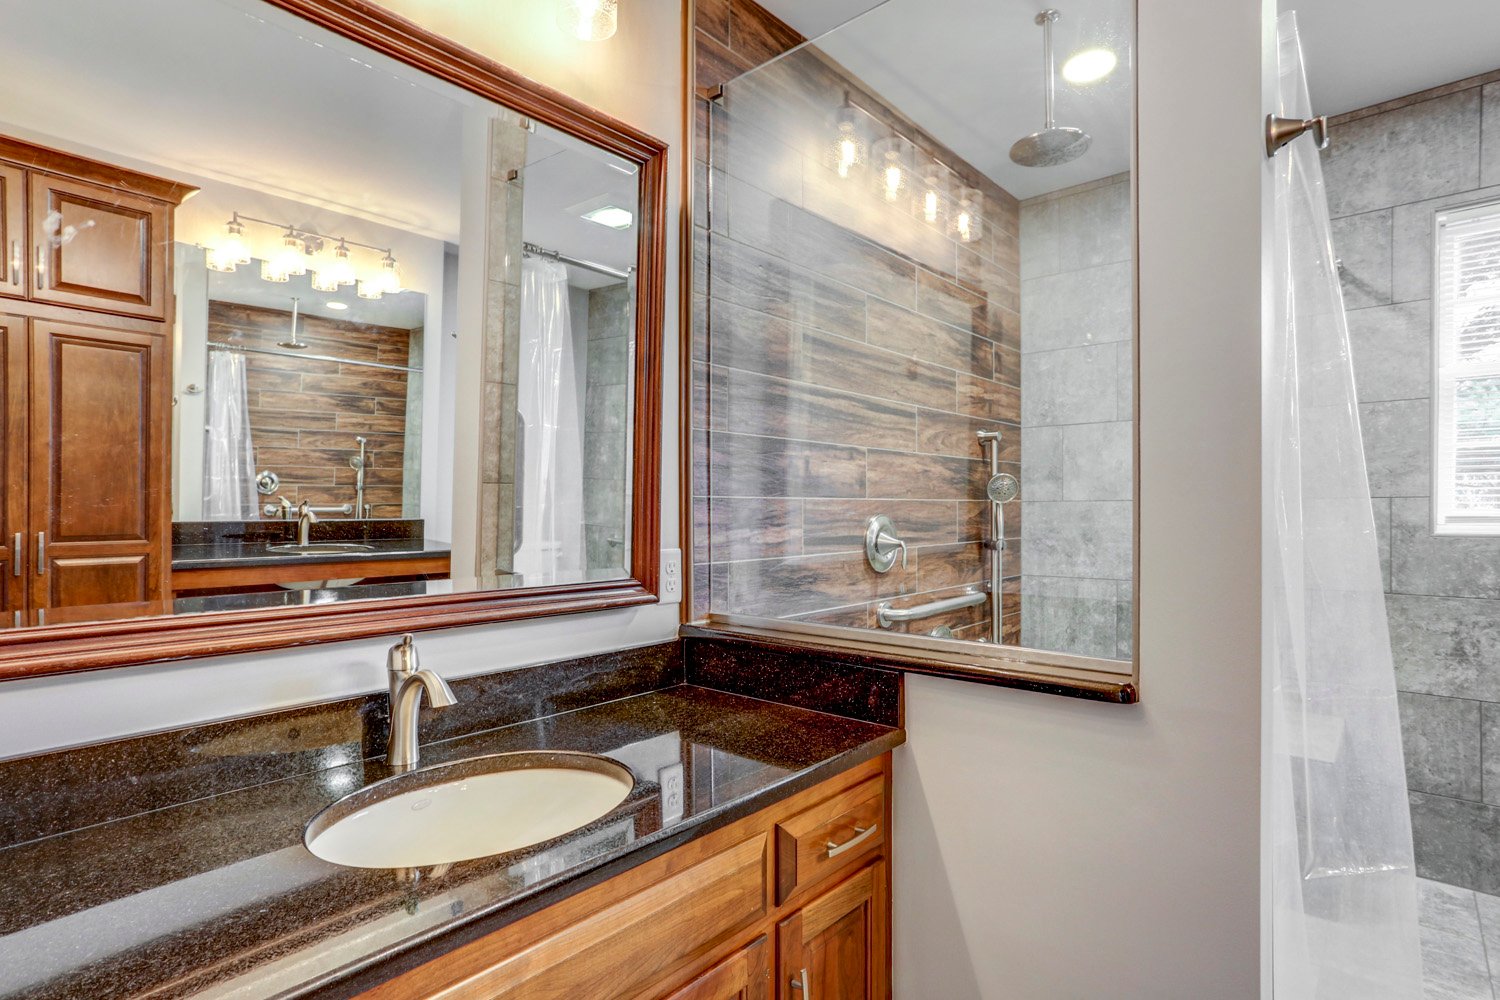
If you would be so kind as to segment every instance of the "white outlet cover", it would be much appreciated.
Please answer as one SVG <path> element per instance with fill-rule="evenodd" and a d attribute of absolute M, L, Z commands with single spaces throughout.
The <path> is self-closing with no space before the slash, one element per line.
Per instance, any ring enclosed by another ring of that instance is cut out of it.
<path fill-rule="evenodd" d="M 682 551 L 678 549 L 663 549 L 661 558 L 660 603 L 680 603 L 683 597 Z"/>

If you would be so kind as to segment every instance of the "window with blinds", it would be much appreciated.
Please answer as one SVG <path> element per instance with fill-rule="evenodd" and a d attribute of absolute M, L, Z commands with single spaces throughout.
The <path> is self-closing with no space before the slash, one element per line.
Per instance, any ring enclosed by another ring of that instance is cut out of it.
<path fill-rule="evenodd" d="M 1434 529 L 1438 534 L 1500 534 L 1500 206 L 1500 202 L 1440 213 L 1436 219 L 1434 420 L 1433 503 Z"/>

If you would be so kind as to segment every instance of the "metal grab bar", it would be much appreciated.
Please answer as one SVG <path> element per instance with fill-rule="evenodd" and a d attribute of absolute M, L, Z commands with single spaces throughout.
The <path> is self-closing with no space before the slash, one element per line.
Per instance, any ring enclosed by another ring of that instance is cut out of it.
<path fill-rule="evenodd" d="M 962 594 L 906 608 L 893 608 L 888 601 L 877 606 L 877 621 L 881 627 L 888 628 L 895 624 L 908 622 L 938 615 L 968 607 L 984 604 L 988 599 L 985 593 L 971 587 Z"/>

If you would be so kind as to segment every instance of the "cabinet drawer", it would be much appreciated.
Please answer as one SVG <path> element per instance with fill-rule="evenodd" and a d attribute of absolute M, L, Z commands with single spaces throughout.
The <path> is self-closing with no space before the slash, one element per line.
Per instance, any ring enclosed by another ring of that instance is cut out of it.
<path fill-rule="evenodd" d="M 834 872 L 845 870 L 868 857 L 882 846 L 885 840 L 885 795 L 883 778 L 872 778 L 776 824 L 777 903 L 783 902 L 799 889 L 817 882 Z"/>
<path fill-rule="evenodd" d="M 498 961 L 488 957 L 485 939 L 362 995 L 365 1000 L 409 1000 L 566 1000 L 634 996 L 705 956 L 731 933 L 766 915 L 766 837 L 763 832 L 715 854 Z"/>

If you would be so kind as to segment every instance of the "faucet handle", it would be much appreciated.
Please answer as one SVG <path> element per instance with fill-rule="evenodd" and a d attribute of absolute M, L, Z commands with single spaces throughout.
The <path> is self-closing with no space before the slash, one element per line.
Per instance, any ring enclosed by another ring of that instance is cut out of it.
<path fill-rule="evenodd" d="M 414 643 L 414 636 L 410 633 L 405 633 L 398 642 L 391 646 L 388 652 L 388 669 L 390 673 L 403 675 L 412 673 L 420 669 L 420 658 Z"/>

